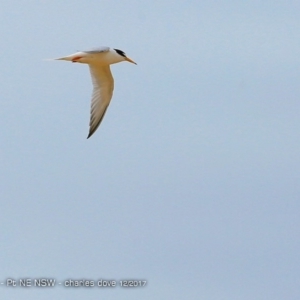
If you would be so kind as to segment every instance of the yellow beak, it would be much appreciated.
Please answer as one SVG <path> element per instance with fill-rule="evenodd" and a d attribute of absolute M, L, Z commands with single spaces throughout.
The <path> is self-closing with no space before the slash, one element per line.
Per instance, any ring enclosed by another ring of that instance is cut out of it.
<path fill-rule="evenodd" d="M 125 58 L 126 60 L 127 61 L 137 65 L 137 63 L 136 63 L 131 59 L 127 57 Z"/>

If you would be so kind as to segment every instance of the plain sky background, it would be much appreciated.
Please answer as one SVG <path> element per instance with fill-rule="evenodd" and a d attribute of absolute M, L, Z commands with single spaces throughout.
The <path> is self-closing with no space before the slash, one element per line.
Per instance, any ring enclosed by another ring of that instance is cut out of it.
<path fill-rule="evenodd" d="M 2 0 L 0 10 L 1 64 L 0 139 L 0 280 L 47 277 L 62 281 L 69 279 L 144 279 L 149 282 L 145 288 L 130 289 L 66 288 L 57 286 L 49 289 L 0 287 L 0 294 L 2 299 L 75 299 L 151 299 L 260 300 L 299 299 L 300 295 L 300 203 L 300 117 L 300 67 L 300 2 L 283 0 L 179 1 L 78 1 L 16 1 Z M 115 82 L 115 90 L 112 102 L 101 125 L 95 134 L 87 141 L 92 86 L 88 66 L 58 61 L 50 62 L 42 59 L 62 56 L 97 46 L 110 46 L 125 51 L 138 65 L 123 63 L 112 66 Z"/>

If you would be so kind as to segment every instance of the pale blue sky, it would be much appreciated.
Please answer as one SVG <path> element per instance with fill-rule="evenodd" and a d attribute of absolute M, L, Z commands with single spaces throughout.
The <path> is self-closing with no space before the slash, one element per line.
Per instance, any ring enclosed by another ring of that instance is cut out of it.
<path fill-rule="evenodd" d="M 1 62 L 0 140 L 0 195 L 1 199 L 0 222 L 0 280 L 46 277 L 62 281 L 69 279 L 147 279 L 149 284 L 145 288 L 133 289 L 116 288 L 111 290 L 57 287 L 50 289 L 0 287 L 0 294 L 3 299 L 146 299 L 264 300 L 299 299 L 300 163 L 299 75 L 300 53 L 300 1 L 294 1 L 112 1 L 14 1 L 2 0 L 0 13 Z M 103 122 L 96 133 L 87 141 L 90 108 L 91 82 L 87 66 L 61 62 L 49 62 L 42 59 L 62 56 L 97 46 L 110 46 L 125 51 L 138 65 L 123 63 L 112 66 L 115 82 L 114 96 Z"/>

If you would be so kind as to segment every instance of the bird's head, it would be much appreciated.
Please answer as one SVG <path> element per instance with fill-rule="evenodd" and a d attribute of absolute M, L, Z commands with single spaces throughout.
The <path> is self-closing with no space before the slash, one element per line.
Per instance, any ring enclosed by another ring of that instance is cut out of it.
<path fill-rule="evenodd" d="M 121 57 L 122 61 L 127 61 L 131 63 L 136 64 L 133 60 L 126 56 L 126 55 L 123 51 L 118 49 L 114 49 L 119 56 Z"/>

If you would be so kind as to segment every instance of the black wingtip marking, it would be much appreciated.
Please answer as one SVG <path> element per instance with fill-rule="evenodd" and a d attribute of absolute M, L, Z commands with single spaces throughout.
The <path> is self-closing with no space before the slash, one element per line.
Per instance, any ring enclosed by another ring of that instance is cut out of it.
<path fill-rule="evenodd" d="M 92 128 L 90 128 L 90 130 L 89 134 L 87 138 L 88 139 L 93 135 L 100 125 L 104 117 L 107 110 L 108 106 L 107 106 L 104 111 L 100 119 L 97 124 L 97 125 Z"/>
<path fill-rule="evenodd" d="M 98 127 L 94 130 L 90 131 L 87 137 L 88 140 L 95 132 Z"/>
<path fill-rule="evenodd" d="M 90 131 L 87 137 L 88 140 L 95 132 L 98 127 L 98 125 L 95 129 L 91 130 Z"/>
<path fill-rule="evenodd" d="M 90 131 L 87 137 L 88 140 L 95 132 L 98 127 L 94 130 Z"/>

